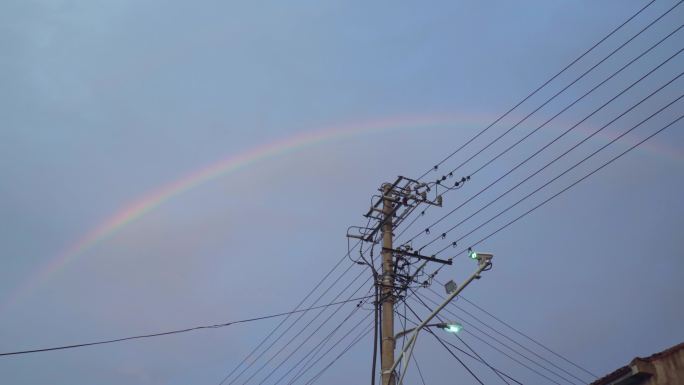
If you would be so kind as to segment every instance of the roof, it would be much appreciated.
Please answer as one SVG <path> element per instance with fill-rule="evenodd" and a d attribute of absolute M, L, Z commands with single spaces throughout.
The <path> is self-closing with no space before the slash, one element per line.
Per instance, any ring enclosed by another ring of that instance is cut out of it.
<path fill-rule="evenodd" d="M 638 357 L 633 360 L 638 360 L 650 362 L 664 358 L 673 354 L 683 349 L 684 349 L 684 342 L 679 344 L 671 347 L 663 351 L 656 353 L 644 358 Z"/>
<path fill-rule="evenodd" d="M 626 376 L 632 372 L 632 368 L 636 361 L 649 362 L 660 360 L 684 349 L 684 342 L 683 342 L 664 350 L 646 357 L 636 357 L 629 364 L 619 368 L 603 377 L 591 383 L 590 385 L 606 385 L 621 378 Z"/>

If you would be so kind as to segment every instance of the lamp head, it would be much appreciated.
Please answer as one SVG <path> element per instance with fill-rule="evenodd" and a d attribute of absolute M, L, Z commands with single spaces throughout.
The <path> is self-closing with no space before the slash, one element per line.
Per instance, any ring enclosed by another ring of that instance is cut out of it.
<path fill-rule="evenodd" d="M 463 328 L 463 327 L 460 323 L 454 322 L 449 322 L 441 324 L 440 323 L 440 327 L 447 332 L 455 334 L 459 333 Z"/>

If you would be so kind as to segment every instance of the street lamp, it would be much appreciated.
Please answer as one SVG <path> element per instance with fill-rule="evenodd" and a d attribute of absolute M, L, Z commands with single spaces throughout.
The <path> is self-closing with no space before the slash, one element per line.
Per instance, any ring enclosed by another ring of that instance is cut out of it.
<path fill-rule="evenodd" d="M 492 259 L 493 255 L 492 253 L 486 253 L 473 251 L 471 248 L 469 251 L 469 257 L 472 259 L 482 261 L 488 261 Z"/>
<path fill-rule="evenodd" d="M 461 324 L 457 322 L 450 321 L 448 322 L 444 322 L 425 325 L 424 327 L 436 327 L 442 329 L 447 332 L 455 334 L 459 333 L 463 328 Z M 405 335 L 415 330 L 417 328 L 413 328 L 407 329 L 400 332 L 395 335 L 395 340 L 400 338 Z"/>
<path fill-rule="evenodd" d="M 473 253 L 469 248 L 468 253 L 471 258 L 478 261 L 478 269 L 458 287 L 448 295 L 446 299 L 438 306 L 419 325 L 412 329 L 413 333 L 407 344 L 404 347 L 399 355 L 395 360 L 391 368 L 382 371 L 382 375 L 392 375 L 400 362 L 404 362 L 405 368 L 412 354 L 418 334 L 423 327 L 429 326 L 429 322 L 446 306 L 466 287 L 475 279 L 479 279 L 482 272 L 492 269 L 492 262 L 493 254 L 489 253 L 481 253 L 477 252 Z M 455 326 L 448 326 L 445 330 L 457 333 L 461 328 Z M 398 385 L 402 385 L 404 377 L 407 371 L 405 369 L 399 378 Z M 408 332 L 408 330 L 398 334 L 397 337 Z"/>
<path fill-rule="evenodd" d="M 459 333 L 463 328 L 464 327 L 460 324 L 455 322 L 445 324 L 441 324 L 440 327 L 447 332 L 455 334 Z"/>

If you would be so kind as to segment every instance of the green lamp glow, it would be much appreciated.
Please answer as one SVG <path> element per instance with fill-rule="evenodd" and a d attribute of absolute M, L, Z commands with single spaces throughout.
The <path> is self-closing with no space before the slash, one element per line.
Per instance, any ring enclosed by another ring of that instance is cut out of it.
<path fill-rule="evenodd" d="M 460 324 L 456 323 L 451 323 L 453 324 L 447 324 L 445 328 L 444 329 L 445 331 L 456 334 L 460 332 L 463 328 L 464 327 Z"/>

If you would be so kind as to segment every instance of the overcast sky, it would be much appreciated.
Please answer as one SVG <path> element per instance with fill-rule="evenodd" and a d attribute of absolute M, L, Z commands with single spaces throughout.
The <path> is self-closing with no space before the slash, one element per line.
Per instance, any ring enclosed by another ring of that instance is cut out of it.
<path fill-rule="evenodd" d="M 402 175 L 416 177 L 457 148 L 641 8 L 647 1 L 593 1 L 323 2 L 127 1 L 7 0 L 0 4 L 0 351 L 5 352 L 115 338 L 237 320 L 291 310 L 347 251 L 346 227 L 361 224 L 370 200 L 381 183 Z M 684 123 L 680 122 L 477 247 L 495 254 L 494 269 L 466 289 L 466 298 L 600 376 L 630 361 L 682 342 L 684 276 Z M 178 335 L 78 349 L 0 358 L 0 375 L 6 384 L 218 384 L 282 318 Z M 455 176 L 468 175 L 678 27 L 684 18 L 684 6 L 678 7 L 490 148 L 480 149 L 674 5 L 674 0 L 658 0 L 608 40 L 440 168 L 447 171 L 478 152 Z M 473 178 L 464 188 L 444 194 L 445 208 L 433 209 L 406 232 L 409 238 L 474 194 L 684 47 L 684 32 L 679 31 Z M 430 230 L 432 237 L 450 228 L 680 73 L 684 58 L 678 55 L 531 161 Z M 679 79 L 528 182 L 467 222 L 426 252 L 433 252 L 466 233 L 682 94 L 684 79 Z M 53 268 L 48 267 L 92 231 L 143 198 L 223 160 L 274 145 L 282 150 L 183 190 Z M 552 185 L 459 242 L 465 248 L 679 116 L 684 106 L 681 100 Z M 427 384 L 478 383 L 426 333 L 418 341 L 416 356 Z M 371 338 L 368 334 L 319 379 L 318 384 L 364 383 L 370 379 Z M 487 361 L 524 383 L 551 383 L 476 339 L 477 330 L 467 326 L 462 338 Z M 461 299 L 457 304 L 585 382 L 592 378 L 497 323 Z M 348 298 L 357 287 L 366 296 L 368 272 L 356 265 L 318 303 Z M 264 383 L 273 384 L 337 323 L 355 307 L 346 305 L 310 340 Z M 247 384 L 257 384 L 333 310 L 327 310 Z M 461 254 L 437 278 L 461 282 L 476 266 Z M 490 370 L 461 354 L 462 358 L 485 383 L 503 383 Z M 278 146 L 295 136 L 328 138 L 305 146 Z M 354 313 L 335 338 L 350 328 L 369 314 L 367 304 Z M 346 340 L 296 383 L 303 383 L 336 356 Z M 234 383 L 241 384 L 281 346 L 277 346 Z M 416 366 L 410 366 L 406 379 L 421 384 Z M 574 381 L 569 375 L 519 348 L 521 352 Z M 326 137 L 331 126 L 352 134 Z M 345 261 L 331 277 L 337 277 L 351 264 Z M 423 316 L 426 310 L 410 300 L 409 304 Z M 420 246 L 432 238 L 420 236 L 413 245 Z M 459 340 L 444 337 L 465 350 Z"/>

